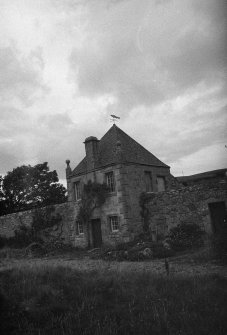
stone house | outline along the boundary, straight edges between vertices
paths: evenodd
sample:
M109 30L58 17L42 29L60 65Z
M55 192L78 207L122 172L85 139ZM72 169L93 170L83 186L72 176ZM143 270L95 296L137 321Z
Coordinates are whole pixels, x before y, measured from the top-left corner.
M90 239L91 247L98 247L102 244L113 245L132 240L134 236L142 232L144 223L149 228L154 240L164 238L172 227L184 223L196 223L209 234L220 232L227 224L227 169L211 171L191 176L174 178L170 173L170 167L162 162L114 124L105 135L99 140L95 137L88 137L85 141L85 157L72 171L68 159L66 171L68 194L68 202L61 204L53 205L53 215L60 215L62 219L60 229L62 233L61 238L63 243L86 248ZM89 180L107 184L109 191L107 198L103 206L94 210L89 226L89 239L87 230L77 219L83 185L87 184ZM0 236L13 237L16 229L21 225L31 225L33 218L33 210L6 215L0 217ZM139 204L141 193L144 193L142 208ZM58 234L57 226L53 233ZM45 207L41 210L45 211Z
M92 247L98 247L102 244L115 244L131 240L134 236L142 231L142 218L140 214L139 197L142 192L158 192L167 191L176 187L178 182L170 173L170 167L161 161L114 124L103 137L99 141L96 137L90 136L84 140L86 157L72 170L69 164L70 160L66 161L67 165L66 172L68 195L68 201L72 203L79 204L83 187L89 180L100 183L106 183L109 189L109 194L102 208L96 209L93 214L90 225ZM86 229L80 222L76 222L76 230L75 245L85 245L87 237Z

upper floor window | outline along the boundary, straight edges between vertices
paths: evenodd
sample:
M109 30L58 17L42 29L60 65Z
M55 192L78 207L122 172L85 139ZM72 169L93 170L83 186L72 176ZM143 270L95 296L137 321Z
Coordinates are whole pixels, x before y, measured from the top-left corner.
M144 172L145 178L145 191L148 192L152 192L153 190L152 179L152 175L150 171L146 171Z
M115 184L114 175L113 171L106 173L106 183L109 190L109 192L114 192L115 190Z
M74 183L74 188L75 200L77 200L81 199L81 188L80 181L78 181Z
M158 192L160 192L165 191L166 187L165 186L165 177L159 177L161 176L157 177L157 186Z
M119 224L118 217L116 216L110 216L109 219L111 230L112 232L116 232L119 231Z

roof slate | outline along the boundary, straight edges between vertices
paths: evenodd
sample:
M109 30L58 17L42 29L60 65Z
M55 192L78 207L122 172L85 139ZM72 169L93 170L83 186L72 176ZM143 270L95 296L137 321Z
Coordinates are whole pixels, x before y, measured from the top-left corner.
M96 169L101 168L108 165L113 165L119 163L131 163L149 165L161 167L169 167L169 166L160 161L160 160L138 143L118 127L114 124L102 138L99 142L99 154L98 159L96 165ZM88 172L87 171L87 161L86 156L76 167L72 172L71 176L74 176Z

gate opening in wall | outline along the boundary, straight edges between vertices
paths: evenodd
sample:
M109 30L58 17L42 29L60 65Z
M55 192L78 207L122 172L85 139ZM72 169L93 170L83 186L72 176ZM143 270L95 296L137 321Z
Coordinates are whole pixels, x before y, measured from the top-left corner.
M209 203L208 205L210 213L211 220L213 232L216 233L220 232L224 227L226 224L225 219L226 221L226 213L225 202L216 202L212 203Z

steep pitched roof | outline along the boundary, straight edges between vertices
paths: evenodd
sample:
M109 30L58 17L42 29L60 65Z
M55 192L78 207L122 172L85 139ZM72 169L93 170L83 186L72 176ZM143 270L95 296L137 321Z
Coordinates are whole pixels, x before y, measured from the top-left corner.
M99 142L99 155L96 168L101 168L105 166L110 165L116 164L120 162L128 163L132 163L156 166L163 167L169 167L162 162L156 157L133 139L118 127L114 124L102 138ZM85 157L77 166L73 171L71 175L76 175L87 172L87 162ZM117 144L119 149L117 151ZM120 155L118 154L120 149Z

